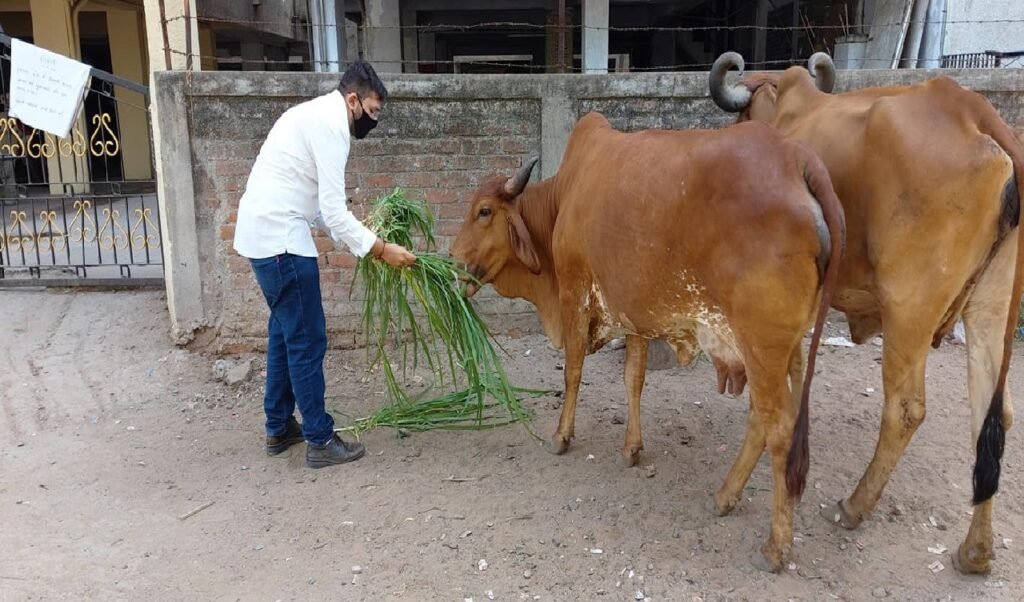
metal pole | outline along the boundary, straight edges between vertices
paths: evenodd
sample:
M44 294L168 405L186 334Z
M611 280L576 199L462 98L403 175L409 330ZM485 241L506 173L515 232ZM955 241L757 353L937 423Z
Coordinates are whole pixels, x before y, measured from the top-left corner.
M191 23L190 6L190 0L183 0L184 4L184 15L186 31L185 30L186 53L186 70L191 71L193 58L192 53Z
M565 0L559 0L558 11L558 25L559 29L558 38L558 59L557 64L559 73L566 73L565 62L565 27L566 5Z
M163 47L165 59L165 66L166 70L170 70L172 65L171 60L171 54L169 44L165 6L164 0L158 0L160 18L163 40Z

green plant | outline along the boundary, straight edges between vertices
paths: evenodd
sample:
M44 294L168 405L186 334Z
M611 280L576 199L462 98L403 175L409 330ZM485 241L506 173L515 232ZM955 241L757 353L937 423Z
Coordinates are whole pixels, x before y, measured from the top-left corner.
M385 426L413 431L435 429L482 429L529 421L529 414L521 404L520 396L547 393L510 386L500 360L496 342L468 299L461 293L458 282L471 277L454 265L451 259L437 254L433 232L434 218L426 202L412 200L401 188L375 201L367 222L383 240L413 249L423 245L415 263L407 269L395 269L383 262L364 257L357 263L355 278L364 289L363 326L370 371L379 367L385 380L388 405L372 415L355 421L342 429L357 434L376 427ZM422 357L441 386L465 388L426 400L427 391L411 398L401 384L393 364L399 364L404 378L410 364L415 368Z

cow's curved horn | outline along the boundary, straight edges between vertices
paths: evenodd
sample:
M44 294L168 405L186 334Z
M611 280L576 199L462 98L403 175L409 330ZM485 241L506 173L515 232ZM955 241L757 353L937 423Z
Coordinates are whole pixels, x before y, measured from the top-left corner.
M709 74L709 81L710 95L717 106L728 112L740 112L748 106L752 95L749 89L738 83L726 86L725 78L728 71L735 66L739 70L741 77L745 66L742 56L737 52L724 52L714 63Z
M830 56L824 52L816 52L809 58L807 68L814 78L816 87L823 92L827 93L831 93L833 89L835 81L835 66Z
M504 186L504 191L510 196L515 197L519 195L524 189L529 180L532 171L539 159L538 155L528 160L520 169L515 176L508 179Z

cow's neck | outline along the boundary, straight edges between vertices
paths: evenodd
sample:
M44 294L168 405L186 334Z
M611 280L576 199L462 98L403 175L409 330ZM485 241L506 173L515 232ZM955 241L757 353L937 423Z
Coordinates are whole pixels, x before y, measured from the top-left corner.
M520 213L529 232L541 266L540 274L533 274L519 262L503 271L502 276L495 281L495 288L504 296L521 297L532 303L537 309L545 332L553 345L560 348L562 343L561 307L559 302L558 283L552 255L552 237L558 210L553 179L547 179L537 184L528 186L518 199Z

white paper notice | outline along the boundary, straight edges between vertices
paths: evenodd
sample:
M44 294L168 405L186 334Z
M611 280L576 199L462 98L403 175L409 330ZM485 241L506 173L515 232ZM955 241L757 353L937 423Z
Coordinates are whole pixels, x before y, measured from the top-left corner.
M65 137L69 132L82 102L90 71L90 66L12 37L11 54L11 69L10 116L17 118L30 127L37 128L58 137Z

